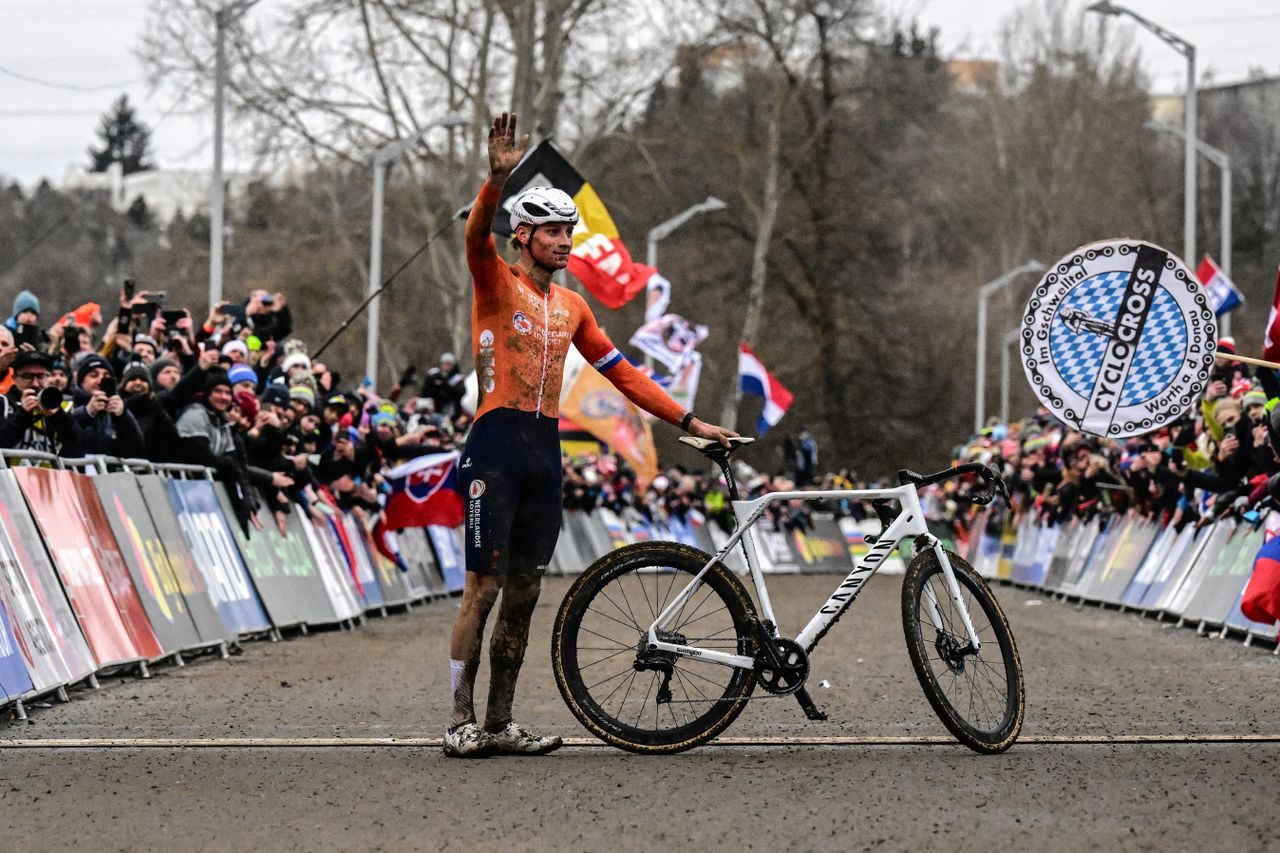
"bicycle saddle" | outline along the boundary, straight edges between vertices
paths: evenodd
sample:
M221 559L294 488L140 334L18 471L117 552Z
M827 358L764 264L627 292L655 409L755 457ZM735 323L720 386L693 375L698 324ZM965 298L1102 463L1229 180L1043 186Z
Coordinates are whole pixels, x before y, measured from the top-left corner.
M752 443L756 440L750 437L729 437L730 447L725 449L717 440L700 438L692 436L682 436L677 440L705 454L718 451L731 453L740 446Z

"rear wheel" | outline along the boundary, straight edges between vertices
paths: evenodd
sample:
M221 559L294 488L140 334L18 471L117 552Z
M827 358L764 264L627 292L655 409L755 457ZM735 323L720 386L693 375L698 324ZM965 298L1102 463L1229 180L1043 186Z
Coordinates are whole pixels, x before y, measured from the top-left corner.
M699 746L723 731L742 711L755 684L754 670L721 665L696 658L646 652L648 627L712 557L702 551L672 542L645 542L619 548L597 561L572 585L560 608L553 631L552 657L557 683L569 709L587 729L607 743L638 753L669 754ZM753 655L753 624L751 599L740 581L721 564L715 564L667 630L668 641L704 649L749 656Z
M987 584L968 563L953 553L946 552L960 589L961 596L981 645L975 653L936 554L931 549L917 555L905 573L902 597L902 615L910 659L928 700L946 727L961 742L978 752L997 753L1008 749L1019 735L1024 713L1023 678L1017 650L1005 616ZM927 602L936 602L936 615Z

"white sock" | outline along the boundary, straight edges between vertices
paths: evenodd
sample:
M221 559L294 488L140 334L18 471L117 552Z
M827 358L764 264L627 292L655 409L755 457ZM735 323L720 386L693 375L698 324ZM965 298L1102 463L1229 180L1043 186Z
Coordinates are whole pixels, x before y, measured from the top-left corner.
M450 665L451 687L450 698L452 699L456 694L457 690L465 665L463 661L450 659Z

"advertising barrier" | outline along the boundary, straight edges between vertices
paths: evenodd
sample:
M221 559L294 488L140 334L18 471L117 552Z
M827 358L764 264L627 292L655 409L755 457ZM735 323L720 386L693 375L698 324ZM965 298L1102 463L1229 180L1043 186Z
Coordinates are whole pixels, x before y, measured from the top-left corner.
M316 522L301 513L293 513L288 523L290 531L296 525L307 544L317 567L331 608L338 621L349 621L358 619L364 611L351 582L350 574L336 553L325 522Z
M1072 599L1139 610L1225 635L1233 631L1244 633L1247 642L1256 637L1276 641L1278 625L1253 622L1242 614L1239 603L1267 534L1257 521L1220 520L1206 526L1163 527L1132 514L1105 520L1074 521L1058 526L1038 523L1026 516L1017 524L1017 542L1012 555L1012 581ZM1002 534L992 530L986 512L975 517L969 550L980 558ZM988 560L983 567L993 571L994 565Z
M202 638L189 609L184 592L153 523L141 492L132 474L121 472L93 476L92 482L96 495L95 505L114 536L115 552L124 563L149 621L160 644L168 654L223 641L220 633L207 639ZM206 594L188 586L188 591L197 602L213 610ZM85 495L85 504L94 515L89 498Z
M20 699L33 691L33 685L19 649L18 643L6 613L0 608L0 704L6 704L14 700Z
M94 541L99 537L111 538L110 528L101 522L101 528L92 528L75 483L85 476L70 471L39 468L21 468L13 472L38 524L58 575L98 667L134 663L159 657L164 653L148 622L143 608L122 561L101 563L105 549Z
M314 558L300 530L281 534L273 517L264 509L259 509L257 518L262 527L249 538L237 524L229 525L230 529L272 624L278 629L302 625L324 625L338 622ZM224 485L219 483L215 489L225 517L235 518ZM292 507L289 517L298 511Z
M196 565L203 576L213 602L224 623L238 635L269 631L271 626L241 557L227 521L224 517L211 482L203 480L167 480L166 488L184 538L194 556Z
M3 548L4 603L13 622L36 692L44 692L60 685L75 683L94 675L96 663L56 574L48 553L12 471L0 469L0 544Z

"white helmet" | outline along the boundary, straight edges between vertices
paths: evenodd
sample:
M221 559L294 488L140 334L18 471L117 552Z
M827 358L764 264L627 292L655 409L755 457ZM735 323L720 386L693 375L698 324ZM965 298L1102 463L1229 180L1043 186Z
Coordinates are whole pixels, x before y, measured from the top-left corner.
M519 224L526 224L535 226L548 223L562 223L577 224L579 217L578 209L572 198L562 190L544 186L526 188L516 196L510 205L510 226L513 233Z

